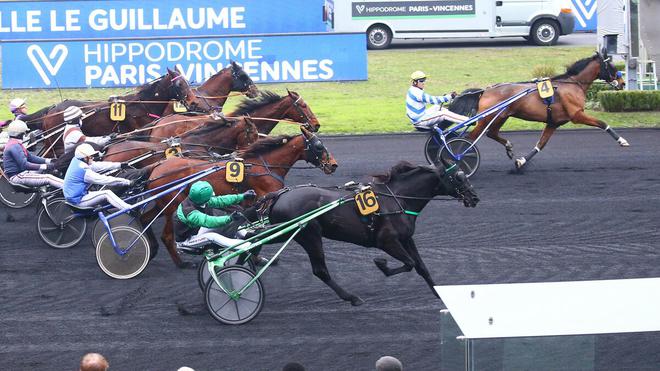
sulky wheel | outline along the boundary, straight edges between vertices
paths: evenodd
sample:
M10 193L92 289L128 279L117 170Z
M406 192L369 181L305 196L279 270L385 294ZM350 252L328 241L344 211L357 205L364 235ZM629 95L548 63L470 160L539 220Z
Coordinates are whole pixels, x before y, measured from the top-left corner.
M222 284L222 289L215 280L211 280L206 287L205 292L205 299L208 310L212 317L223 324L237 325L247 323L256 317L263 307L265 299L265 294L263 286L259 279L258 279L240 295L238 293L243 287L255 277L254 273L246 268L238 266L230 266L220 269L217 273L218 281Z
M37 197L37 193L25 193L16 191L9 183L8 179L4 176L0 176L0 202L6 206L12 208L18 209L28 207L35 201Z
M203 292L211 278L211 275L208 268L208 261L204 258L200 263L198 267L198 284ZM248 268L253 272L257 272L255 266L250 256L246 259L242 266ZM226 262L225 266L237 265L239 257L238 256L231 259Z
M130 226L137 229L141 230L142 228L139 220L134 217L127 214L123 214L108 221L110 227L123 226ZM93 226L91 238L92 240L93 246L97 246L99 240L102 235L107 232L105 226L101 220L97 219Z
M441 140L435 132L432 132L427 139L425 144L424 151L425 157L428 164L437 166L436 162L438 157L437 157L440 149L443 145ZM454 131L450 133L446 134L446 140L448 141L452 138L458 137Z
M52 199L46 202L46 206L40 207L37 217L37 230L40 237L45 243L51 247L61 249L73 247L79 243L85 236L87 222L85 217L76 217L73 210L66 204L64 199Z
M150 247L147 238L142 234L140 230L130 226L123 225L111 228L112 234L118 247L122 251L126 251L124 255L119 254L114 248L107 232L100 237L96 247L96 254L97 262L102 271L112 278L119 279L129 279L134 277L141 273L146 267L149 261L150 255Z
M477 170L480 164L480 154L476 146L470 147L473 143L469 140L464 138L455 138L447 141L447 146L442 148L440 152L440 156L446 163L457 162L462 170L469 179ZM440 158L436 161L441 164ZM448 150L447 147L451 149L451 154Z

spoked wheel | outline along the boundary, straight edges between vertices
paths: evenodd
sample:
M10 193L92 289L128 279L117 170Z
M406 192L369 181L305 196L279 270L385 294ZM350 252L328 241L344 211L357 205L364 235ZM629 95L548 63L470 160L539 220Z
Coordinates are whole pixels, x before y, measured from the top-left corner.
M206 259L203 259L200 263L198 269L198 284L203 292L211 279L211 275L208 269L208 263ZM256 268L253 261L252 261L251 257L248 257L242 266L249 269L253 272L256 272ZM235 265L238 266L237 263L239 258L238 256L231 259L226 262L225 266L231 266Z
M4 176L0 176L0 202L6 206L11 208L18 209L27 207L31 205L37 198L37 193L27 193L19 192L15 191L13 187L9 183L8 179Z
M468 178L472 176L477 170L480 164L480 154L476 146L474 146L468 150L472 143L470 140L463 138L454 138L454 139L447 141L447 146L443 147L437 160L438 163L441 163L440 158L449 163L456 162ZM461 156L458 161L454 156ZM447 148L448 146L451 150L450 154Z
M434 131L427 139L425 145L425 150L424 152L426 160L429 164L437 166L436 162L438 158L438 154L440 150L443 145L441 140ZM446 140L448 141L453 138L457 137L457 135L454 131L450 133L446 134Z
M126 214L123 214L119 216L108 221L110 227L123 226L130 226L139 230L143 229L140 222L138 219ZM99 218L93 225L91 240L92 239L93 246L97 246L100 238L107 231L103 223Z
M256 317L263 307L265 296L263 285L258 279L240 295L238 293L243 287L255 277L254 273L246 268L238 266L230 266L220 269L217 274L218 280L222 286L221 288L215 280L211 280L206 287L205 292L205 299L208 310L212 317L223 324L236 325L247 323Z
M46 206L39 209L37 217L37 230L40 237L45 243L51 247L61 249L73 247L79 243L84 237L86 231L87 221L84 217L75 216L73 210L65 203L64 199L53 199L46 202Z
M119 279L129 279L134 277L141 273L146 267L149 261L150 255L150 247L147 238L141 234L141 231L131 226L124 225L111 228L112 235L118 247L124 254L122 255L114 249L108 233L104 233L100 238L96 246L96 254L97 262L102 271L112 278Z

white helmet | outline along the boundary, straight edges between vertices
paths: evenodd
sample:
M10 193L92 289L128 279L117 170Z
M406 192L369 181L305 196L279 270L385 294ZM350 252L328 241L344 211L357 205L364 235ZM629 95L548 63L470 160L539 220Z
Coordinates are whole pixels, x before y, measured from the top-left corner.
M8 134L13 137L20 136L27 132L29 130L27 124L24 122L20 120L13 120L8 126Z
M64 122L69 122L81 117L83 113L81 109L79 107L75 106L70 106L63 111Z
M9 104L9 109L12 113L16 111L18 109L26 104L26 102L24 99L20 98L15 98L11 100Z
M87 143L83 143L76 147L75 152L74 154L77 159L83 159L87 157L91 157L98 153L90 144Z

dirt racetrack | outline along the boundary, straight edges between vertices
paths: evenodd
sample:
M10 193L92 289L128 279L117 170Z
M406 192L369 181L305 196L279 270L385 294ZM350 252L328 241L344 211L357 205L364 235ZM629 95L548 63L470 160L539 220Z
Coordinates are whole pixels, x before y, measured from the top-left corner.
M379 251L331 241L325 243L329 271L343 287L367 300L362 307L353 307L337 298L332 291L312 275L307 257L296 243L284 252L279 265L265 273L266 306L259 316L248 325L231 327L218 324L201 307L198 314L181 315L177 304L202 305L203 299L196 281L196 270L177 270L163 249L138 278L126 281L113 280L104 275L97 266L89 238L76 248L60 251L46 247L36 235L34 208L10 212L15 221L5 222L7 209L0 210L2 229L0 244L0 368L4 370L74 370L84 352L102 352L110 361L112 370L174 370L183 365L199 370L278 370L289 361L298 361L311 370L370 370L381 355L398 356L408 370L436 370L440 359L438 301L415 272L385 278L371 260L385 255ZM485 137L479 145L483 164L472 182L482 201L475 209L467 209L457 202L432 202L417 220L416 243L437 284L493 283L660 277L659 229L660 213L660 130L620 130L632 147L620 148L607 134L598 130L558 131L544 151L535 157L523 175L510 174L513 165L500 145ZM335 176L325 176L318 170L294 170L287 179L289 184L315 183L328 186L366 178L362 175L385 171L400 159L422 164L423 135L392 135L325 138L324 142L341 164ZM600 336L596 343L595 359L598 370L657 370L660 366L660 333ZM531 150L540 133L507 133L519 153Z

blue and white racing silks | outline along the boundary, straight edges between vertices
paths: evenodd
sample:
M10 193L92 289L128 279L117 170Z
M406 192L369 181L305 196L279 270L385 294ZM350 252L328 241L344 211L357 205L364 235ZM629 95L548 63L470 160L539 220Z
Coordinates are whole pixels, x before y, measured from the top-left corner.
M426 104L437 104L449 102L451 99L451 95L439 96L432 96L426 93L421 89L412 85L407 93L406 100L406 107L407 115L413 124L418 123L423 116L426 110Z

